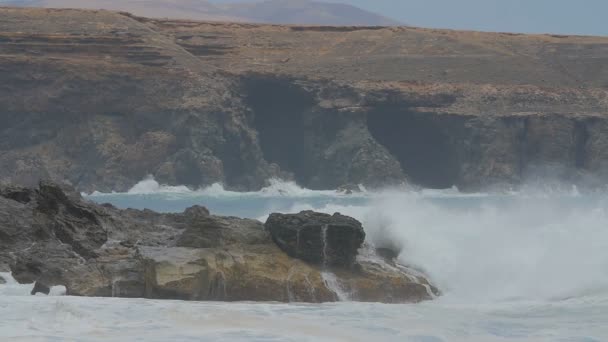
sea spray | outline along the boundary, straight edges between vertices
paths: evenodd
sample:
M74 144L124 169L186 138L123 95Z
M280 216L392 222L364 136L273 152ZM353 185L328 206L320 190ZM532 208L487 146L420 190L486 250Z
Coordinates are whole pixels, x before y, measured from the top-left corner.
M608 226L608 195L602 194L562 193L558 194L533 193L502 195L456 195L433 192L432 195L416 193L389 193L385 196L376 196L363 205L318 205L302 202L284 211L290 213L311 209L330 214L337 211L362 221L369 241L378 247L397 246L402 250L398 261L424 273L443 293L442 300L469 302L488 302L518 300L554 300L608 293Z

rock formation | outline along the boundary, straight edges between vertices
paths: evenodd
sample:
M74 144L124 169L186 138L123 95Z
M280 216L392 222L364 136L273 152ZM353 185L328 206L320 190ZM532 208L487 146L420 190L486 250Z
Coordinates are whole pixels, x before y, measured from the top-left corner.
M363 184L370 187L409 182L430 188L448 188L454 185L467 190L517 186L528 180L552 178L592 188L608 180L608 68L608 37L592 37L469 32L401 27L342 27L284 26L149 19L105 11L0 8L0 180L33 187L41 178L69 182L80 191L125 191L151 173L162 183L198 187L220 182L235 190L257 190L273 177L292 179L311 189L334 189L346 184Z
M325 302L340 300L335 285L349 295L348 299L391 303L414 302L431 299L437 292L424 277L397 264L363 256L353 259L364 238L360 223L350 218L310 213L296 215L303 226L312 227L322 221L328 221L328 244L326 253L332 262L328 265L320 265L293 258L278 247L262 223L258 221L211 215L204 207L193 207L180 214L161 214L146 210L119 210L108 204L99 205L86 201L70 188L43 181L38 188L0 187L0 265L9 265L14 278L21 283L36 283L32 293L48 293L50 286L64 285L69 295L130 297L168 299L237 301ZM324 253L318 246L318 234L303 239L298 257ZM335 263L342 265L347 261L350 267L330 268ZM348 242L343 248L335 243Z
M271 214L265 225L277 245L290 256L309 262L325 266L334 266L351 267L355 261L358 251L362 246L365 239L365 233L360 222L352 218L337 213L332 216L327 214L317 213L310 211L304 211L296 215Z

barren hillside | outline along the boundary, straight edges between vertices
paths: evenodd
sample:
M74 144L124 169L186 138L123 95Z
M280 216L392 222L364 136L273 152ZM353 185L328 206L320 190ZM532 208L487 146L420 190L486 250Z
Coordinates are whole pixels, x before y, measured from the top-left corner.
M455 185L468 190L492 186L516 186L531 177L544 177L548 169L558 178L595 187L608 179L608 38L469 32L396 27L285 26L147 19L123 13L100 11L2 8L0 12L0 120L0 177L5 180L32 184L42 177L69 181L83 190L125 190L150 173L163 182L197 187L220 181L235 189L259 189L269 177L292 178L311 188L333 188L353 182L376 186L406 181L438 189Z

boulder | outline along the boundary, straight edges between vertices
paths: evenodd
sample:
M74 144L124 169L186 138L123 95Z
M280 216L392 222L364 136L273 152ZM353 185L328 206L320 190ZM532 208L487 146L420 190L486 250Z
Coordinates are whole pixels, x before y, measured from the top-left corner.
M365 233L360 222L350 217L336 213L331 215L309 211L304 211L297 214L272 214L268 219L265 226L278 246L290 256L318 265L349 267L354 263L359 249L365 240Z
M6 280L1 276L0 277L0 284L6 284Z

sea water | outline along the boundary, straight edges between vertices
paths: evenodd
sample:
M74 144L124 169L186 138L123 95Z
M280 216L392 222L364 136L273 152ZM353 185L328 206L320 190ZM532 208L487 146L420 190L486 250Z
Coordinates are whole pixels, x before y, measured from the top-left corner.
M272 212L296 212L309 209L330 213L338 212L355 217L364 223L369 244L399 248L401 263L425 273L442 292L442 296L425 303L406 305L344 302L327 304L277 303L211 303L108 298L81 298L61 296L64 290L54 288L50 296L29 296L31 285L17 285L8 274L0 275L9 282L0 286L0 341L341 341L414 341L418 342L459 341L608 341L608 193L580 194L576 191L528 191L504 194L462 194L455 190L440 191L396 189L347 195L329 191L314 191L303 189L292 183L276 182L261 192L241 193L226 191L219 185L194 192L184 187L165 187L148 178L126 194L87 194L89 199L99 202L109 202L119 207L145 208L166 212L179 212L192 205L205 205L215 214L240 216L264 220Z

